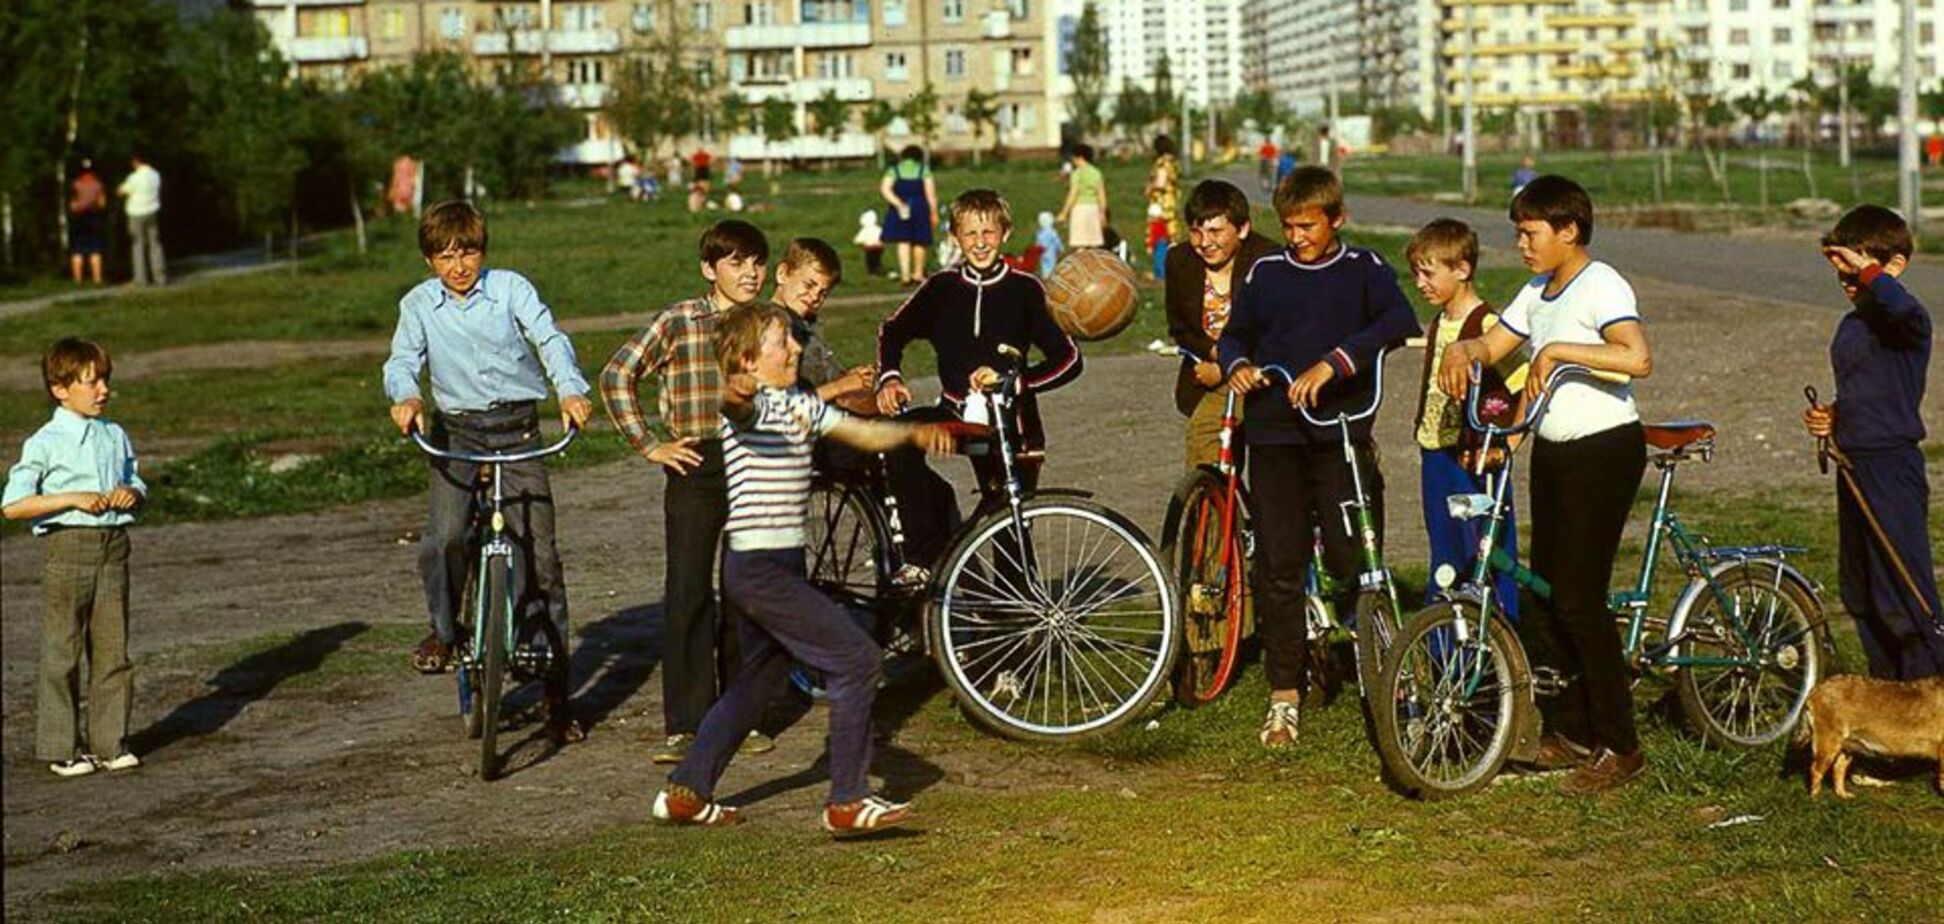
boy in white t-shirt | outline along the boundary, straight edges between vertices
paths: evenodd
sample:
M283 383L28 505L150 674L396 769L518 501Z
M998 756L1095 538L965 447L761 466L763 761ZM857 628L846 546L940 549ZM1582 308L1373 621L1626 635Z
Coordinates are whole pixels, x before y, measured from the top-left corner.
M1577 768L1561 785L1569 794L1609 791L1641 775L1645 766L1633 720L1630 675L1605 597L1621 533L1644 472L1645 444L1630 385L1572 379L1560 384L1536 430L1530 477L1532 568L1552 583L1551 605L1528 608L1519 628L1535 665L1553 668L1569 680L1563 694L1540 701L1546 729L1536 764L1544 769ZM1463 395L1472 363L1494 364L1524 344L1533 356L1524 391L1535 399L1557 365L1570 363L1641 379L1652 372L1651 356L1631 286L1611 265L1594 260L1587 250L1593 231L1593 207L1585 190L1569 179L1553 175L1536 178L1514 198L1510 210L1522 259L1536 275L1510 302L1496 328L1448 347L1438 373L1447 395Z

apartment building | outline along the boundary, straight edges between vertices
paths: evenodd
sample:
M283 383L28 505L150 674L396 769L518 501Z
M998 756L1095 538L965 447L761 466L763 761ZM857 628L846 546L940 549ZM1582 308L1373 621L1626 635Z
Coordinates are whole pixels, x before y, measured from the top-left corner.
M1683 76L1692 83L1711 87L1731 99L1761 90L1779 94L1807 76L1824 85L1833 84L1842 66L1868 71L1878 84L1895 84L1900 69L1901 15L1898 0L1672 0L1674 19L1684 51ZM1940 74L1938 34L1944 27L1944 11L1935 0L1917 0L1917 67L1919 84L1934 85Z
M583 140L561 156L568 162L595 164L617 160L622 150L602 115L609 75L629 49L670 28L685 28L723 90L758 104L780 97L795 103L797 137L771 144L750 131L720 138L711 120L702 140L740 158L872 157L876 141L853 120L834 140L817 131L807 105L829 91L860 108L878 99L900 106L929 81L940 102L933 142L943 149L969 149L974 143L973 125L964 115L965 98L976 89L996 96L997 126L982 126L977 143L1038 149L1057 146L1067 90L1052 68L1057 52L1053 0L455 0L232 0L262 22L298 77L340 84L362 69L400 64L422 50L455 50L486 70L514 54L534 57L556 85L561 103L580 113L587 126ZM891 143L904 143L911 128L900 120L888 131Z
M1243 89L1241 0L1097 0L1097 13L1108 36L1108 86L1113 93L1128 82L1152 91L1154 75L1163 55L1168 58L1173 88L1197 107L1227 104Z

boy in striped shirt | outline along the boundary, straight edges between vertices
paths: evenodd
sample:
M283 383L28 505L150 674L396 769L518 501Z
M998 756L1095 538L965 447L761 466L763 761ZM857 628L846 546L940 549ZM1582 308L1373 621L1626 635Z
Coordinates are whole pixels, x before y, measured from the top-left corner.
M743 659L736 677L703 719L695 740L654 801L653 815L672 824L725 825L740 823L739 810L713 801L714 786L766 707L784 687L794 661L823 672L830 707L828 744L833 791L821 819L825 829L837 835L871 832L903 822L910 806L873 796L868 783L870 716L883 658L878 644L839 606L808 583L805 546L814 441L827 436L866 452L883 452L909 444L940 454L951 451L951 437L938 425L909 426L854 418L797 385L802 348L790 335L790 314L778 305L761 302L729 310L718 322L715 345L726 377L720 431L727 472L728 500L723 577L725 598L747 617L737 624Z

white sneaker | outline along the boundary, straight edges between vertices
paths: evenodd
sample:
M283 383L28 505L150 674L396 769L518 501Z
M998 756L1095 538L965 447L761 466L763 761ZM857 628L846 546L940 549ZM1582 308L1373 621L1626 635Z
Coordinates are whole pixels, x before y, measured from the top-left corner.
M101 768L111 771L122 771L136 768L141 765L140 759L131 752L123 752L117 756L100 764Z
M94 759L86 754L69 759L51 763L49 767L50 771L59 776L72 778L87 775L95 772L98 768Z
M1279 749L1293 746L1298 738L1300 719L1300 702L1272 701L1259 732L1260 743L1266 748Z

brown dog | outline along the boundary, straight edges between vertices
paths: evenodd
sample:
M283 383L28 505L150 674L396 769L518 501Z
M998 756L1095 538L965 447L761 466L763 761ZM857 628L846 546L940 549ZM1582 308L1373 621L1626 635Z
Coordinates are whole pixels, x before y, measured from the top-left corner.
M1840 798L1852 798L1846 784L1852 755L1936 759L1939 763L1937 784L1944 791L1944 676L1909 682L1896 682L1843 674L1823 681L1811 693L1794 739L1798 745L1813 744L1810 771L1810 795L1819 797L1824 776L1833 769L1835 794Z

